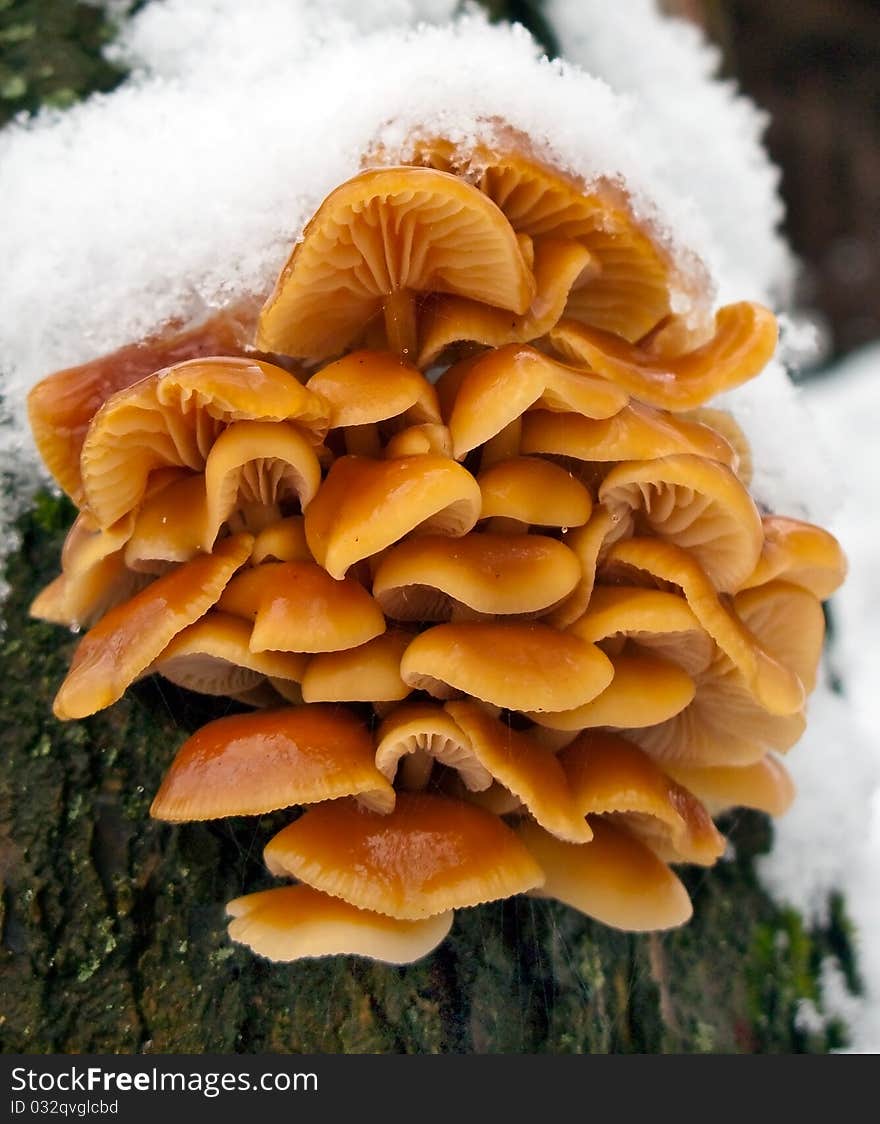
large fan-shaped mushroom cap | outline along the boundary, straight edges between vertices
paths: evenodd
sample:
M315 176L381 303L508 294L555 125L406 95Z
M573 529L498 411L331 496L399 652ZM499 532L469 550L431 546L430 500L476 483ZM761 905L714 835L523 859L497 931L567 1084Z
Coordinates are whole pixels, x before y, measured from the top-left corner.
M392 782L400 769L400 781L406 788L423 788L427 783L435 761L457 772L468 791L482 791L489 787L493 778L475 755L467 735L444 708L435 704L418 702L399 706L383 719L377 734L376 766Z
M221 610L255 621L250 642L252 652L273 650L308 653L340 651L363 644L385 631L385 620L377 603L358 582L350 578L335 581L315 562L296 561L280 563L268 563L242 571L228 586L218 606Z
M453 371L447 378L458 383L448 417L455 457L460 460L472 449L487 442L532 406L542 406L548 409L573 412L594 418L607 418L617 413L628 401L626 393L607 381L577 370L549 357L530 346L513 344L483 354L472 364ZM439 387L441 404L452 395L450 388Z
M209 451L221 430L233 422L249 420L266 421L295 420L319 444L327 428L326 408L321 399L304 388L292 374L271 364L252 359L217 357L192 360L153 374L110 398L94 416L86 434L81 457L82 484L88 508L102 527L108 526L137 505L144 495L150 474L161 467L180 466L196 471L203 471Z
M553 753L525 732L514 730L479 704L468 701L446 702L446 709L469 739L474 755L489 774L522 802L540 825L558 837L573 842L588 842L593 836L582 812L576 806L564 769Z
M422 536L407 540L387 550L374 573L373 594L387 616L401 620L448 620L457 603L486 614L532 614L549 608L571 592L581 575L577 557L558 541L539 535L470 534L454 540L444 536Z
M316 654L309 661L302 679L303 699L307 702L385 702L401 700L411 693L411 689L400 677L400 661L413 635L399 630L391 629L361 645L344 650Z
M723 852L725 844L706 810L694 795L666 775L643 751L624 739L608 733L595 732L583 735L559 753L559 762L564 770L578 811L584 815L611 814L666 861L683 861L711 866Z
M599 499L609 510L624 517L633 512L637 525L643 524L662 539L687 549L705 571L720 592L734 592L753 570L760 555L763 533L759 512L752 498L728 467L713 461L687 453L651 461L624 462L614 467L605 478L599 490Z
M355 955L394 965L409 964L425 956L444 940L450 930L454 914L450 911L420 920L406 921L358 908L306 885L279 887L234 899L225 907L233 919L227 928L231 939L247 946L258 955L281 962L332 955Z
M351 565L388 547L416 528L423 532L459 536L470 531L479 517L481 500L479 486L467 470L454 461L441 457L427 455L380 461L347 456L335 461L315 500L309 505L305 522L307 541L314 557L335 578L341 578Z
M29 420L38 450L50 473L79 507L84 502L80 468L80 455L87 430L96 412L112 396L162 368L198 357L220 355L243 356L256 319L256 309L242 306L222 311L202 324L182 330L172 325L160 334L130 345L74 368L65 369L48 376L34 386L28 396Z
M332 801L315 806L269 841L264 853L268 869L278 875L290 875L361 908L370 909L398 918L413 920L534 889L543 882L543 873L513 832L499 818L473 805L428 793L399 793L394 810L386 816L361 809L352 801Z
M70 669L55 699L54 712L60 720L83 718L117 701L128 687L162 652L177 633L198 619L216 603L232 575L247 559L254 539L243 533L220 542L212 554L197 557L161 577L128 601L111 609L81 640L75 652Z
M428 169L395 167L366 171L338 187L322 203L280 275L274 291L261 312L258 327L258 347L315 361L338 354L357 340L371 320L383 312L389 346L403 355L415 355L416 337L414 293L441 292L458 294L523 314L534 296L534 280L523 258L514 232L499 209L473 186L449 174Z
M802 587L821 600L827 599L841 584L847 572L847 560L836 538L818 526L784 516L768 515L763 517L764 540L760 557L754 571L742 584L741 589L747 589L777 579Z
M610 926L628 931L663 930L681 925L692 916L692 907L686 890L674 873L648 847L625 830L597 817L590 824L594 834L591 842L579 845L561 841L532 822L524 821L517 829L517 833L544 871L546 877L538 896L554 898Z
M516 457L501 460L480 471L477 480L481 494L481 518L513 520L526 526L543 526L564 528L579 527L589 521L592 511L592 499L586 488L566 469L537 457Z
M237 697L263 683L267 677L300 683L305 673L307 656L288 652L252 652L249 646L252 628L248 621L216 610L209 610L205 615L176 635L147 671L161 674L179 686L202 693Z
M448 698L461 691L491 704L516 710L541 711L567 710L588 702L603 690L611 680L613 671L610 661L598 648L570 635L536 623L479 623L440 624L420 634L408 647L401 664L401 673L404 681L437 697Z
M255 815L298 804L310 804L351 795L360 796L381 812L391 811L395 799L392 787L374 766L372 739L366 727L345 709L330 706L310 705L224 717L202 727L184 743L166 774L151 807L152 817L172 822L204 820L234 815Z
M564 318L548 333L553 347L569 361L610 380L636 398L650 405L674 411L690 410L703 404L716 394L744 383L759 373L774 354L777 340L777 324L772 312L757 304L742 302L722 307L716 315L715 334L709 341L694 350L672 358L664 358L607 332Z

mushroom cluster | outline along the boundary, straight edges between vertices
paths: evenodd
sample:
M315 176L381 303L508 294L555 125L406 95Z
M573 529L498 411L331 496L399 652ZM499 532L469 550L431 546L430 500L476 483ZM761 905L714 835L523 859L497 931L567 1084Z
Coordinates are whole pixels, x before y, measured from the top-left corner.
M30 395L32 429L47 467L81 511L64 544L60 575L34 601L35 616L86 630L53 706L58 719L80 719L116 702L133 681L156 672L178 685L245 705L200 729L180 747L152 804L152 816L173 823L296 809L295 818L266 844L265 864L284 884L230 902L231 938L276 961L346 952L399 964L419 959L445 938L455 910L523 892L557 899L606 924L639 932L683 924L692 908L675 864L713 865L725 847L712 816L736 804L781 814L794 793L778 756L799 738L823 640L822 602L843 579L846 564L836 541L820 527L761 511L749 493L749 443L732 417L705 404L716 394L757 375L775 350L776 324L770 311L745 301L711 313L710 288L697 263L681 264L637 217L623 189L609 182L584 183L544 162L523 137L501 130L495 142L466 149L439 138L419 142L392 166L377 164L335 189L318 208L263 306L231 308L196 329L172 332L43 380Z

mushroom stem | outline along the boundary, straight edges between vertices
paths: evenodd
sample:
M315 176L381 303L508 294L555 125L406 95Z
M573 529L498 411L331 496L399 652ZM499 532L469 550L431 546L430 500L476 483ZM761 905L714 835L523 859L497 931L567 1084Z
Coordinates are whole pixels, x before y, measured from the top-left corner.
M417 347L417 324L415 296L412 290L405 288L395 290L386 297L383 308L386 334L389 348L404 358L415 356Z

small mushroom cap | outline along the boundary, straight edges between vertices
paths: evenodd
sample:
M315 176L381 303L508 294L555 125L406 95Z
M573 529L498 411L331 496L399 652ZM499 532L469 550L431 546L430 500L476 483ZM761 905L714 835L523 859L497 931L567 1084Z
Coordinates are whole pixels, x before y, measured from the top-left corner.
M607 418L618 412L628 402L628 395L609 382L565 365L526 345L512 344L483 354L465 372L457 389L448 419L456 459L461 459L471 450L485 443L532 406L574 412L595 418ZM441 392L441 406L449 391Z
M615 466L604 479L599 491L599 499L611 512L634 513L637 522L646 525L656 535L688 550L699 563L720 592L732 592L752 573L760 555L763 537L760 515L752 498L728 467L688 453L650 461L625 462Z
M411 689L400 677L400 661L413 635L397 630L389 630L364 644L346 650L316 654L309 661L301 681L304 702L373 702L401 700L411 693Z
M713 816L733 807L746 807L765 812L773 816L781 816L788 810L795 796L795 786L785 766L770 753L756 762L745 766L691 766L672 763L663 766L668 775L692 792Z
M436 391L419 370L390 352L363 349L355 351L324 367L310 378L307 384L309 390L319 395L328 403L331 428L365 425L405 416L410 423L439 423L441 419Z
M402 430L390 438L385 447L383 454L387 460L417 455L432 455L452 458L452 441L448 428L444 425L432 423L422 423Z
M734 457L729 463L747 489L753 480L754 468L751 446L743 429L728 411L710 407L700 407L681 416L684 420L700 424L714 430L733 451Z
M786 582L775 581L738 593L734 599L735 612L761 644L763 650L785 667L793 671L801 681L807 694L814 689L825 636L825 619L821 604L813 594L804 589Z
M602 507L597 507L586 524L572 530L564 535L563 541L577 556L581 566L581 577L572 594L547 616L547 622L558 628L567 628L584 614L589 606L594 589L597 568L601 555L618 537L629 530L628 521L620 519Z
M518 798L528 809L540 825L559 838L574 842L588 842L592 837L592 833L582 813L575 804L564 769L553 753L525 732L515 730L489 713L479 704L465 700L445 703L445 708L467 736L477 759L492 777Z
M248 947L258 955L281 962L332 955L355 955L390 964L409 964L424 957L440 944L448 934L454 917L452 910L417 921L405 921L361 909L302 884L274 888L235 899L227 905L227 913L234 917L227 929L231 939Z
M182 473L178 475L176 470L168 470L175 475L166 485L150 490L134 516L132 533L126 545L124 555L126 564L130 569L142 572L161 572L165 563L187 562L202 550L210 551L216 536L216 531L206 546L207 508L204 476L200 473Z
M573 844L558 839L534 823L524 820L516 832L545 872L545 880L539 896L554 898L609 926L627 931L663 930L681 925L692 916L692 907L686 890L675 874L643 843L622 829L599 817L591 821L593 840L586 844Z
M762 707L773 715L794 715L803 707L804 687L797 675L766 652L738 616L723 605L707 574L685 549L657 539L635 538L615 543L608 551L603 564L605 570L619 576L622 572L629 581L634 573L648 575L654 580L679 586L700 623L739 672L745 688Z
M61 720L85 717L116 702L128 687L162 652L177 633L197 620L215 604L235 570L247 559L253 540L251 536L243 534L222 541L212 554L197 557L161 577L128 601L111 609L81 640L75 652L70 669L55 698L54 713Z
M399 792L394 810L386 816L361 809L351 800L328 802L315 806L269 841L263 856L270 871L278 875L289 875L357 906L403 919L414 920L516 894L542 885L543 873L513 832L499 818L473 805L434 794Z
M376 766L392 782L400 769L404 785L408 787L425 787L435 761L457 772L469 791L482 791L489 787L493 778L477 758L467 736L446 710L432 703L408 703L395 709L383 719L377 734Z
M111 397L161 368L196 357L216 355L242 355L256 319L256 311L243 305L233 309L226 309L198 326L181 330L173 324L159 334L78 366L59 371L43 379L33 387L28 396L29 420L38 450L50 473L79 507L84 501L80 468L80 455L87 430L96 411Z
M267 561L308 561L312 559L306 542L303 516L289 516L267 526L256 535L250 561L253 566L258 566Z
M760 305L748 301L722 307L717 313L715 334L709 341L694 350L672 358L661 357L606 331L576 323L574 319L563 319L548 334L553 347L570 362L581 364L624 389L634 397L650 405L673 411L686 411L702 405L716 394L742 384L758 374L774 354L777 340L777 323L772 313Z
M181 467L200 472L220 431L231 422L249 420L277 421L295 418L319 444L327 428L326 408L320 398L306 390L293 375L277 366L253 359L217 357L189 361L158 372L110 398L95 415L86 434L81 457L82 485L89 509L102 527L107 527L140 503L152 472L165 467Z
M451 175L429 169L391 168L369 170L342 184L327 197L305 229L303 237L286 264L258 322L258 347L316 361L338 353L351 345L394 293L402 291L455 293L522 314L534 297L534 282L511 226L494 204L471 185Z
M178 634L148 669L149 673L159 673L179 686L205 694L237 696L257 686L267 677L301 682L305 671L307 656L286 652L254 652L250 650L251 625L246 620L215 610L209 610L204 616Z
M401 664L401 673L404 681L437 697L448 698L460 691L497 706L518 710L538 711L570 709L589 701L607 687L613 675L613 665L598 648L570 635L537 623L468 623L438 625L420 634L408 647Z
M678 664L690 675L697 674L708 666L715 652L714 642L703 628L684 597L672 592L640 587L605 586L594 589L587 612L569 627L569 631L592 644L617 636L630 638L640 646L648 648L655 654Z
M730 444L709 425L675 416L634 402L624 407L611 418L595 419L575 414L539 410L527 413L523 419L521 450L525 453L565 456L588 462L644 461L682 453L698 455L730 465L736 464L736 456Z
M571 290L599 271L598 264L588 249L576 241L546 238L541 240L534 249L533 268L536 286L536 294L527 312L520 317L480 302L457 296L439 296L429 303L421 320L421 346L418 363L424 368L435 362L448 345L458 341L468 341L495 348L515 342L525 342L543 337L562 316Z
M586 488L566 469L537 457L516 456L493 464L479 473L477 480L482 497L481 518L509 518L530 525L568 528L581 526L589 520L592 510L592 500Z
M581 575L577 557L558 541L539 535L470 534L454 539L442 536L422 536L404 541L389 549L381 558L373 580L373 594L387 616L402 620L448 620L455 602L487 614L531 614L551 607L572 591Z
M582 815L613 814L622 818L626 827L667 861L683 861L711 866L723 852L725 843L702 804L693 794L670 778L639 748L622 738L601 731L583 735L559 753L559 762L565 773L577 808Z
M566 731L607 726L634 728L656 725L681 712L695 697L695 685L693 680L678 664L644 653L632 654L619 654L609 657L613 667L613 679L597 697L586 703L569 710L538 712L526 711L529 717L541 725Z
M244 570L229 585L218 605L221 610L255 621L250 643L252 651L274 650L306 653L342 651L365 643L385 631L385 621L379 605L361 585L352 578L336 580L314 562L268 563Z
M825 600L837 589L847 574L847 561L838 541L828 532L817 526L787 517L770 515L763 518L764 540L760 557L754 571L740 588L746 589L779 579L806 589L820 600Z
M335 578L341 578L350 566L383 550L417 528L423 533L432 532L455 536L466 534L475 525L480 513L480 489L473 477L459 464L446 458L427 455L380 461L357 457L342 457L334 463L326 480L306 513L305 526L308 544L315 558Z
M275 422L239 422L231 425L220 434L212 447L205 464L206 520L203 549L210 549L222 525L240 507L252 504L268 507L295 499L303 511L316 495L321 482L321 468L311 442L293 423Z
M297 804L310 804L351 795L363 796L384 813L394 807L394 790L374 766L372 739L366 727L345 709L318 704L223 717L200 728L179 750L151 806L152 817L175 823L211 819L234 815L256 815Z

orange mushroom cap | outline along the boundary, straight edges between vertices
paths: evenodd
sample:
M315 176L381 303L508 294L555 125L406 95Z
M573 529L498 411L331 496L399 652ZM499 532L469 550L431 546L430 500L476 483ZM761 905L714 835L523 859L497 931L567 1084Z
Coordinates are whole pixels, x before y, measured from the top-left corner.
M563 541L576 555L581 565L581 578L571 595L547 615L547 622L558 628L566 628L583 615L589 605L594 588L597 568L601 556L620 535L631 532L630 522L597 506L586 524L565 534Z
M528 526L579 527L589 521L592 511L592 500L586 488L565 469L541 458L516 456L499 461L480 471L477 480L481 494L481 518L511 519Z
M529 614L546 610L571 592L581 575L577 557L558 541L537 535L470 534L454 539L442 536L422 536L401 542L383 554L373 578L373 594L387 616L402 620L448 620L455 604L463 604L479 612L489 614Z
M670 778L639 748L622 738L603 732L594 732L580 737L560 753L559 762L567 778L576 807L581 814L611 814L666 861L683 861L711 866L723 852L725 844L705 808L693 794Z
M267 561L307 561L312 559L305 538L304 518L300 515L286 517L270 524L256 535L250 561L253 566L257 566Z
M442 292L459 294L522 314L534 296L534 280L524 261L515 234L501 212L473 186L449 174L427 169L396 167L365 171L331 192L305 228L302 242L295 248L258 320L258 347L312 360L324 359L349 347L380 312L385 312L386 332L393 351L415 354L415 313L411 293Z
M291 875L350 904L406 920L414 920L530 890L543 883L542 872L513 832L496 816L472 805L431 793L399 793L394 810L386 816L360 809L353 801L335 801L314 806L270 841L263 854L270 871L278 875Z
M400 661L413 636L409 633L392 629L363 644L344 650L316 654L309 660L301 681L303 698L307 702L377 702L401 700L411 693L411 689L400 677Z
M231 576L247 558L254 539L245 534L223 540L211 555L199 556L161 577L128 601L111 609L81 640L75 652L70 669L55 698L54 713L61 720L82 718L110 705L121 697L125 690L159 655L177 633L201 617L219 598Z
M372 739L366 727L345 709L329 706L309 705L223 717L202 727L184 743L166 774L150 809L153 818L173 822L205 820L234 815L256 815L297 804L310 804L356 794L384 813L394 807L394 790L374 766Z
M694 350L672 358L661 357L608 332L568 319L561 320L548 334L553 347L570 362L583 364L588 370L610 380L636 398L653 406L675 411L690 410L703 404L714 395L744 383L759 373L774 354L777 340L777 325L774 315L767 309L749 301L724 306L717 312L715 336Z
M545 872L545 880L538 896L554 898L607 925L627 931L663 930L681 925L692 916L692 907L686 890L674 873L643 843L622 829L597 816L591 823L594 838L588 844L574 844L559 840L536 824L524 820L516 832Z
M468 623L438 625L420 634L408 647L401 664L401 673L404 681L437 697L449 698L458 690L489 703L516 710L542 711L570 709L589 701L603 690L611 680L613 671L610 661L598 648L570 635L537 623Z
M822 528L799 520L773 515L763 516L764 541L759 559L754 571L741 585L742 590L778 579L803 587L821 600L827 599L841 584L847 572L847 560L836 538Z
M440 422L441 418L435 390L420 371L391 352L364 349L355 351L322 368L309 379L306 387L329 404L330 428L366 425L404 416L410 424Z
M353 563L378 553L418 527L423 534L431 532L459 536L467 533L475 524L480 512L480 490L475 480L462 466L447 458L425 455L382 461L346 456L336 461L318 494L306 513L305 526L307 541L314 557L335 578L341 578Z
M457 772L468 791L484 791L491 783L491 775L474 754L469 738L444 708L435 704L418 702L397 707L383 719L377 734L376 767L392 782L399 773L399 779L406 788L422 788L427 784L435 761Z
M448 936L453 918L452 910L417 921L405 921L356 907L305 885L279 887L234 899L225 907L232 918L227 930L231 939L247 946L258 955L281 962L332 955L355 955L390 964L409 964L427 955Z
M451 436L447 427L441 424L431 423L423 423L418 425L408 427L393 435L386 444L383 455L388 459L393 459L416 455L433 455L451 458L453 450Z
M734 599L734 611L773 659L797 675L808 694L814 689L825 636L825 620L821 604L813 594L804 589L786 582L775 581L738 593Z
M592 832L575 803L564 769L554 754L525 732L511 729L507 724L490 714L479 704L465 700L445 703L445 708L468 738L475 756L492 777L517 797L528 809L540 825L559 838L574 842L588 842L592 837Z
M267 563L245 570L230 582L218 606L223 611L255 621L250 642L252 652L272 650L307 653L340 651L363 644L385 631L385 620L377 603L358 582L350 578L335 580L313 561L295 561L279 563Z
M133 516L133 528L124 552L126 565L132 570L149 573L160 573L167 569L167 564L188 561L201 551L211 549L216 532L206 546L207 508L204 476L200 473L191 473L178 469L167 469L153 474L151 485L143 501Z

